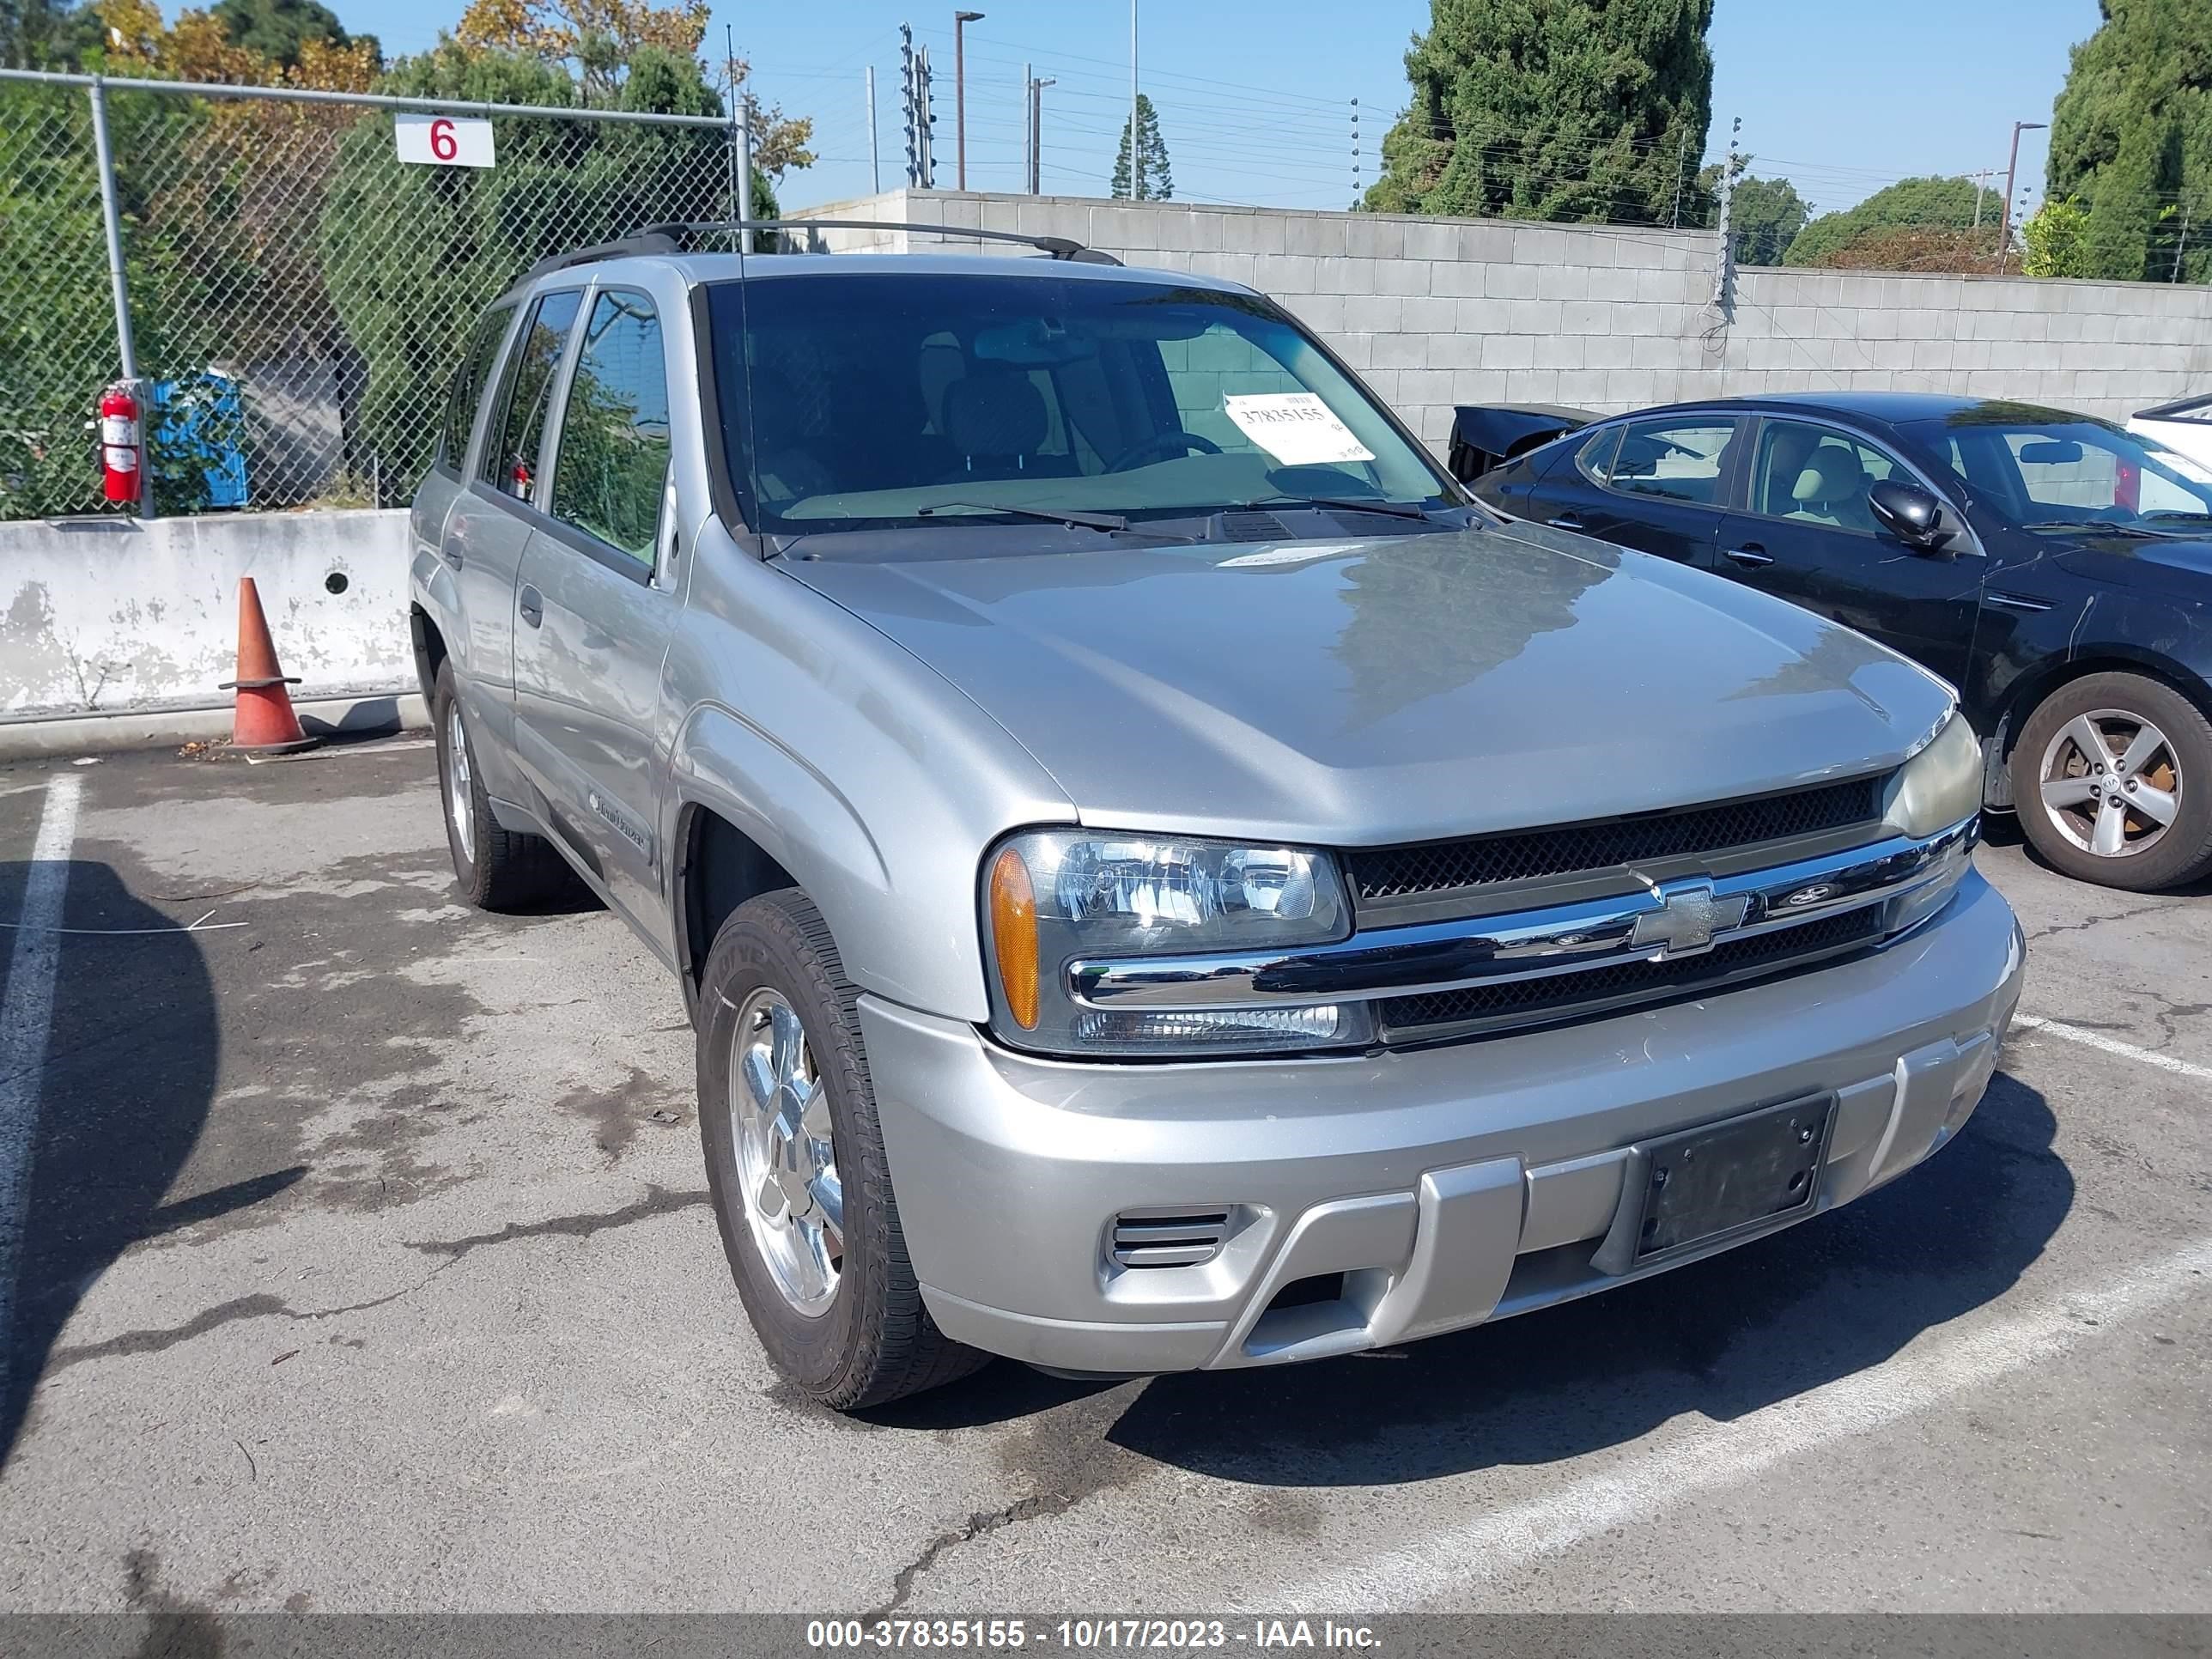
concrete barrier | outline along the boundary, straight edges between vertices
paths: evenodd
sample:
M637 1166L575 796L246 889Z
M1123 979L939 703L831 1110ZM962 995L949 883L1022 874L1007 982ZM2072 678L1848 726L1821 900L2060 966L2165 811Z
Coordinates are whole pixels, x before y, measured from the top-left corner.
M140 744L166 741L172 732L208 736L204 711L228 710L235 651L238 578L254 576L297 700L337 703L331 718L359 722L401 708L397 699L416 689L407 623L407 514L402 510L356 510L279 514L209 515L151 521L100 519L0 523L0 753L50 753L57 747L107 748L120 733Z

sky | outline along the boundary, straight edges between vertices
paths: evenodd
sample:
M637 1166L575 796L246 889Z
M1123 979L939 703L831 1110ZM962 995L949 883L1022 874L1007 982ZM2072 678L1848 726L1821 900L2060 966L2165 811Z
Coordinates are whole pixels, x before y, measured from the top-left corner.
M2014 121L2047 121L2073 46L2098 27L2097 0L1863 0L1815 10L1798 0L1717 0L1710 37L1716 72L1709 159L1723 154L1735 117L1757 173L1787 176L1819 211L1846 207L1898 177L1990 170L2001 190ZM1358 99L1358 184L1374 181L1382 135L1407 101L1401 58L1411 35L1427 23L1428 0L1138 0L1139 82L1158 108L1178 198L1290 207L1345 207L1354 198L1353 100ZM922 9L909 0L823 0L768 6L719 0L706 49L719 58L727 26L763 100L815 121L817 166L787 176L779 191L787 206L811 205L867 193L873 174L863 73L876 70L877 149L883 185L902 183L904 161L897 81L900 22L910 21L935 73L939 186L957 183L952 7ZM1054 193L1105 195L1128 102L1130 16L1127 0L969 0L986 16L966 28L969 187L1013 191L1022 188L1024 65L1056 82L1044 91L1044 189ZM422 49L459 14L461 0L333 0L346 25L378 33L388 54ZM2019 149L2021 191L2031 209L2042 186L2045 134L2027 132Z

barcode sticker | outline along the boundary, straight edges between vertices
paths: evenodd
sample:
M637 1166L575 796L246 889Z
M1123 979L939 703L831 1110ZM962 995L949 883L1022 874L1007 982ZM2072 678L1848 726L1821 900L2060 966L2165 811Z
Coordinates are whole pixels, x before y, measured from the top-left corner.
M1224 406L1230 419L1254 442L1285 465L1368 461L1376 458L1315 392L1225 395Z

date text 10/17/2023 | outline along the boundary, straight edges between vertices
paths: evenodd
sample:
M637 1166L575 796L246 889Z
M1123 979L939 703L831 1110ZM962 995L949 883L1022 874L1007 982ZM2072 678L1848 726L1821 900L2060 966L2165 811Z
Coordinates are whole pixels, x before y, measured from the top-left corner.
M1381 1644L1372 1627L1328 1620L1261 1618L1234 1621L1203 1619L1082 1618L1054 1620L1021 1618L895 1618L811 1620L806 1626L806 1644L815 1650L921 1649L1009 1652L1030 1649L1085 1651L1123 1650L1166 1651L1232 1649L1375 1649Z

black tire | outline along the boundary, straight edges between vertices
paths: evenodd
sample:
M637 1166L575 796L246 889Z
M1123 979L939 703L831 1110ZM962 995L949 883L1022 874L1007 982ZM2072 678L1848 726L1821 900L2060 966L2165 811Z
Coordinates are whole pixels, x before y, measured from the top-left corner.
M839 1411L872 1407L955 1381L987 1364L989 1356L952 1342L938 1329L922 1302L905 1244L855 1010L857 992L846 978L836 945L813 902L794 888L759 896L739 907L721 926L709 955L699 999L697 1063L700 1127L710 1191L725 1249L743 1303L768 1357L778 1371L810 1398ZM755 1237L739 1183L736 1135L729 1108L729 1075L739 1009L750 995L763 987L780 992L799 1015L830 1107L836 1164L842 1186L845 1234L836 1287L825 1311L811 1316L798 1310L778 1285Z
M2154 891L2189 883L2212 868L2212 724L2197 705L2163 682L2126 672L2102 672L2064 684L2038 706L2022 727L2009 760L2014 801L2023 832L2039 853L2059 871L2076 878L2124 890ZM2053 744L2076 719L2114 713L2154 725L2166 738L2166 753L2147 781L2162 786L2171 781L2176 805L2172 818L2154 842L2145 839L2154 825L2140 814L2124 817L2129 838L2141 848L2122 854L2100 854L2070 836L2062 819L2078 834L2095 822L2087 808L2072 817L2045 802L2043 768Z
M468 720L458 702L451 661L441 664L435 681L433 710L441 807L457 884L468 903L486 910L502 911L527 906L557 893L572 878L557 850L542 836L503 830L494 817L467 732ZM466 765L469 833L465 836L454 807L454 770L451 745L458 738Z

